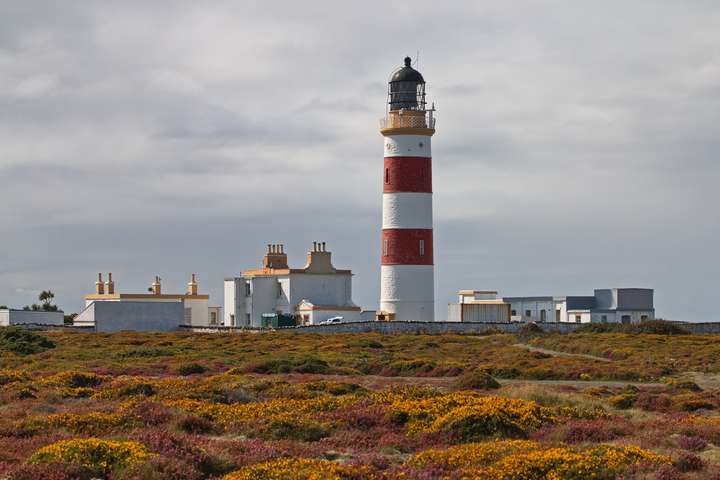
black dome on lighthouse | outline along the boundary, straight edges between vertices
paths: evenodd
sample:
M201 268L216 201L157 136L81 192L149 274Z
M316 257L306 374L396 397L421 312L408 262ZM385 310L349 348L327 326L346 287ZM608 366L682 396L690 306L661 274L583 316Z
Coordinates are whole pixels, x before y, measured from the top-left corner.
M423 76L416 70L411 67L412 60L409 56L404 59L405 66L400 68L394 72L389 82L388 89L388 101L391 111L404 110L425 110L425 82Z
M425 83L423 76L416 70L411 67L411 63L412 61L410 57L405 57L404 61L405 65L396 71L391 78L390 82L406 82Z

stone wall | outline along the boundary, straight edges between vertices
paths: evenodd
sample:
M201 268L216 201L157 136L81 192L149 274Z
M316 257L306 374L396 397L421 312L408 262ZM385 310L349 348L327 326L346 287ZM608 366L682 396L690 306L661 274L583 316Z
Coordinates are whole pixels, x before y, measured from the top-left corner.
M449 333L483 333L491 331L510 333L515 332L526 324L521 322L503 323L463 322L437 322L399 321L386 322L369 321L365 322L355 322L326 325L311 325L300 327L281 329L298 333L358 333L375 332L383 334L416 333L438 334ZM693 333L702 334L720 334L720 321L710 323L681 323L681 327ZM569 333L587 324L563 323L544 323L539 325L545 332ZM243 328L225 327L197 328L181 327L198 332L222 332L243 331ZM259 331L256 329L245 329L249 331Z

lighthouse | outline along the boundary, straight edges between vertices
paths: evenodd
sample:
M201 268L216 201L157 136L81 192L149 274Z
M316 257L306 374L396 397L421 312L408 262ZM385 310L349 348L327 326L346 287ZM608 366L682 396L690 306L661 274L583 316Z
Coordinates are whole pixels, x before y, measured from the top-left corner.
M434 107L426 108L425 81L421 73L414 69L410 58L406 57L403 65L393 73L389 82L386 115L381 121L380 131L384 139L384 151L381 259L381 287L380 310L377 315L378 320L423 321L434 321L433 225L432 202L431 139L435 131Z

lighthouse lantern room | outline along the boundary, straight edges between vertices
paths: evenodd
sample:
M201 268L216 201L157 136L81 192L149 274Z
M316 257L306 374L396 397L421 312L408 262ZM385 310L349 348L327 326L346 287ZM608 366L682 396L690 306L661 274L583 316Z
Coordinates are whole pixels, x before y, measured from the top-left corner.
M378 320L434 321L434 294L431 141L435 129L434 107L426 108L425 81L421 73L414 69L410 57L405 57L405 64L393 73L389 81L386 117L381 120L380 131L384 138L383 209L381 256L381 290L380 309L377 315Z

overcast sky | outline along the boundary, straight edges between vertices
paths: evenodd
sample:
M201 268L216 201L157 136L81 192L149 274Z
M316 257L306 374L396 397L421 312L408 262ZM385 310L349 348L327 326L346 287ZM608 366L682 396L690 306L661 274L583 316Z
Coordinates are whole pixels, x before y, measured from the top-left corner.
M419 66L439 113L433 153L437 317L442 320L458 289L498 289L501 295L591 295L594 288L632 286L655 288L657 316L681 320L720 321L717 304L719 282L720 184L720 4L716 1L588 1L438 2L98 1L46 2L5 0L0 5L0 303L18 307L33 302L42 288L56 291L58 304L68 312L78 311L98 272L113 271L119 291L144 291L157 273L164 279L164 290L181 292L193 271L214 304L222 304L222 279L258 265L267 243L284 243L292 265L301 267L312 240L326 241L336 266L354 270L354 301L365 309L378 305L383 144L377 122L384 113L387 77L406 55L420 54Z

